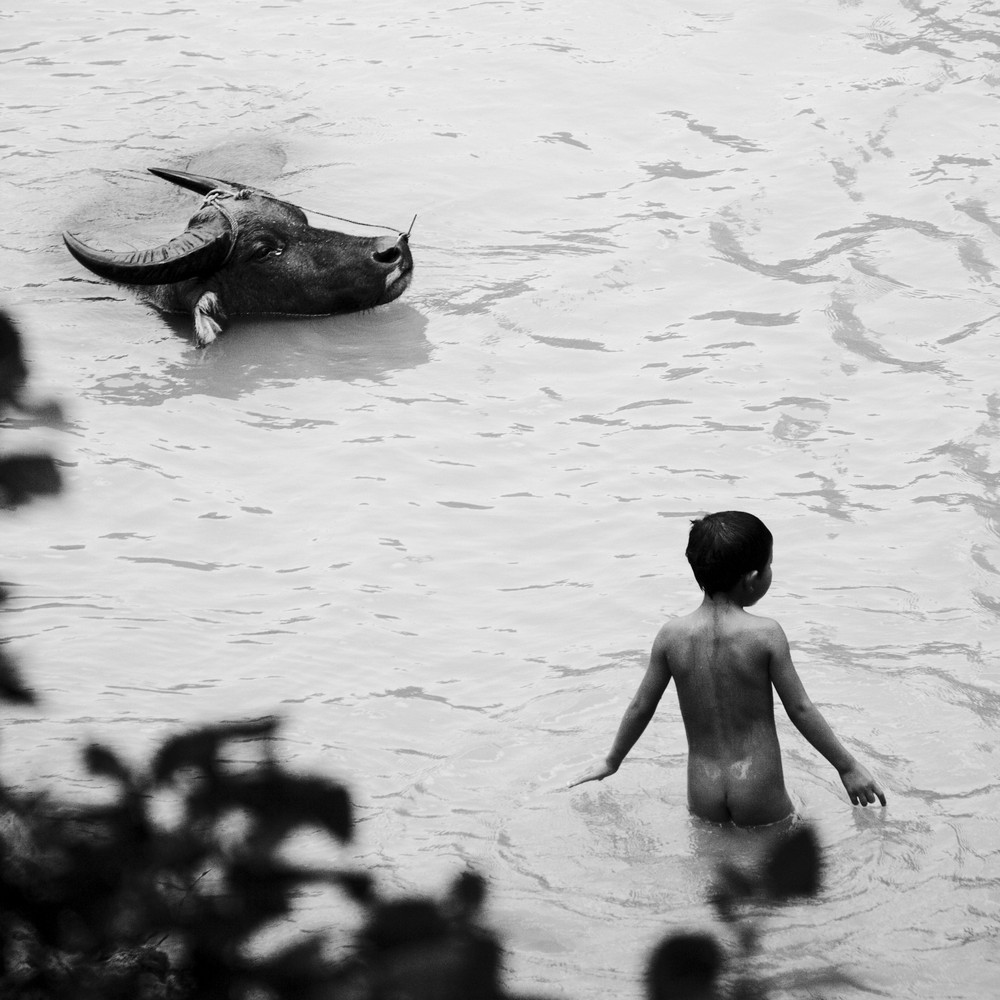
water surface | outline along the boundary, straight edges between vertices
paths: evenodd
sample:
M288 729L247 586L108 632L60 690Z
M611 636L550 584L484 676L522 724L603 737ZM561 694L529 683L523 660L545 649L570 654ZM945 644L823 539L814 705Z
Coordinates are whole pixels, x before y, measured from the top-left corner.
M494 919L508 937L510 987L575 998L638 997L646 952L667 929L711 922L703 894L714 861L746 847L692 822L684 811L684 740L672 694L628 763L612 781L566 793L564 783L606 749L661 621L699 599L682 556L690 517L731 506L756 511L775 532L774 586L759 611L783 622L807 688L846 743L880 775L891 800L887 810L851 810L833 770L779 717L788 783L828 850L825 900L775 915L767 926L768 969L786 972L840 962L890 997L985 998L994 987L1000 914L998 875L998 394L997 12L987 3L856 2L643 4L506 2L436 5L293 2L90 6L44 1L0 15L4 223L1 296L24 330L39 392L60 395L71 414L66 432L19 426L5 433L5 447L46 443L67 463L68 495L5 519L4 577L18 583L3 624L45 700L41 712L7 711L2 750L7 778L42 778L88 792L77 753L95 735L138 757L156 738L197 721L281 711L288 763L347 777L361 806L357 854L394 891L437 891L466 863L489 875ZM416 280L402 300L361 317L242 322L206 352L132 296L83 272L61 247L62 228L142 246L178 233L197 200L145 173L146 166L178 167L259 184L308 208L406 228L415 212ZM331 902L306 901L312 920L337 919Z

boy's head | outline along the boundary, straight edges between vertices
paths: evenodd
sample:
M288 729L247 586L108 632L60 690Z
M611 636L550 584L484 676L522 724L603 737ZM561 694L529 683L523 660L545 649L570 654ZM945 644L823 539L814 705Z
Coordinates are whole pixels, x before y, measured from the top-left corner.
M692 522L686 554L698 585L710 596L718 592L727 592L749 573L764 570L771 556L773 541L772 534L759 518L743 511L724 511L711 514Z

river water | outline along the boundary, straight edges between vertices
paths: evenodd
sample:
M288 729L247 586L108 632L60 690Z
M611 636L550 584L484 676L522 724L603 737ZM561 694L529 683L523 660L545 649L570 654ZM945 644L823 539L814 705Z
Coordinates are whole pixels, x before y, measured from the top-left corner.
M712 925L704 891L715 861L750 848L690 819L685 810L685 744L672 692L620 774L569 792L565 783L606 750L661 621L699 601L683 555L689 519L711 509L756 511L775 532L774 586L758 610L783 622L806 686L844 741L886 785L887 809L851 810L835 774L778 712L788 785L827 848L824 899L772 915L765 928L766 970L779 974L842 964L876 996L971 999L995 996L1000 909L1000 683L1000 503L998 124L1000 17L993 3L880 0L652 3L524 0L446 4L302 2L35 3L0 13L3 193L0 299L23 329L39 395L59 396L70 415L65 431L19 424L3 433L5 447L50 446L66 464L67 494L4 518L3 578L17 584L2 625L44 701L38 711L4 709L3 775L88 790L78 752L93 737L138 758L159 738L195 722L281 712L287 764L346 778L359 804L357 862L374 868L388 892L437 892L467 864L490 878L490 917L506 937L509 987L574 998L640 997L644 956L666 930ZM176 167L254 183L314 210L406 228L414 213L415 282L400 301L358 317L241 322L207 351L126 291L95 280L64 252L61 229L142 247L178 233L198 200L145 173L146 166ZM333 901L313 899L302 919L337 920Z

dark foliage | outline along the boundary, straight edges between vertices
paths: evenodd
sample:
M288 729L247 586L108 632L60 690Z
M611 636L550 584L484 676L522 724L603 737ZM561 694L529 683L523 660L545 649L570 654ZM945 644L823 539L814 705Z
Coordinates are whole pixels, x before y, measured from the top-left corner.
M23 682L17 665L8 655L4 648L0 645L0 699L9 702L24 704L33 704L35 700L34 692ZM4 595L0 597L0 602L4 600Z
M765 892L772 898L780 901L791 900L797 897L808 898L817 896L821 888L822 866L821 848L815 832L811 826L802 826L786 839L780 841L768 859L764 875Z
M664 939L651 953L646 974L646 993L649 1000L705 1000L717 995L717 986L725 964L724 952L715 937L706 933L679 933Z
M59 408L52 404L37 404L30 401L25 392L28 375L28 368L23 351L20 333L10 318L0 310L0 426L8 422L12 411L33 419L50 423L60 421ZM37 496L52 495L61 491L61 478L55 460L48 454L21 454L17 455L0 455L0 507L13 508L28 502ZM0 637L0 699L30 705L34 700L34 694L22 679L16 663L2 646L4 640ZM6 592L0 588L0 604L8 597Z
M104 1000L118 996L210 1000L245 998L399 998L472 1000L500 997L501 949L496 937L478 924L486 886L474 873L460 876L446 899L383 899L368 875L342 868L309 868L285 862L281 850L287 838L303 826L323 831L337 844L349 841L353 827L348 792L338 781L289 773L273 761L271 742L276 723L271 719L205 728L166 742L147 771L131 767L106 746L90 745L83 755L92 772L111 783L112 797L100 805L77 805L3 790L0 836L0 929L3 935L0 993L5 998ZM300 891L312 885L333 885L365 908L366 920L336 943L317 935L268 955L255 948L255 936L288 916ZM182 785L170 819L155 817L157 797ZM252 749L258 753L239 765L230 761ZM337 946L338 958L327 957L331 943Z
M29 370L23 354L20 333L10 318L0 311L0 422L7 421L12 410L35 420L58 422L61 418L58 406L50 403L37 404L29 400L24 392ZM9 508L19 506L38 496L52 495L61 491L62 483L56 463L50 455L38 453L0 456L0 504Z
M708 899L733 944L723 965L715 960L723 953L719 939L708 937L718 946L714 951L703 937L679 935L661 944L659 951L674 942L683 960L669 963L662 957L650 964L648 979L659 976L659 991L648 990L651 1000L683 1000L766 1000L777 990L812 995L812 989L849 986L859 988L863 985L834 967L769 975L762 974L757 960L761 953L762 919L777 907L819 896L822 887L823 859L818 837L812 825L801 824L777 837L753 867L719 866Z
M821 889L822 857L819 842L815 832L811 826L801 825L779 840L763 862L761 871L742 869L732 865L723 865L718 869L710 900L720 919L728 923L739 923L748 903L783 903L794 899L815 897Z

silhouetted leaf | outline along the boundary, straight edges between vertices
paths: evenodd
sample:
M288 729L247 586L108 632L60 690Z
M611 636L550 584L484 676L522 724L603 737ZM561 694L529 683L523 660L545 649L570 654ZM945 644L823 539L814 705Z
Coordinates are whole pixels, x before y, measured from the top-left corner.
M343 872L338 875L337 881L349 898L358 903L368 903L372 901L374 896L374 881L368 873L360 872Z
M258 857L232 864L227 874L227 883L233 895L233 903L240 911L240 919L245 934L251 928L285 915L289 912L293 893L303 882L303 872L297 868L274 862L269 858Z
M718 867L715 880L709 892L709 901L713 906L720 918L728 922L736 919L735 907L740 903L753 897L757 889L757 882L750 874L732 864L723 864Z
M295 866L276 861L269 857L258 857L246 859L232 865L229 872L228 881L235 892L250 894L262 893L272 894L278 892L289 896L307 884L328 884L342 889L353 900L360 903L372 902L374 898L374 884L371 875L363 872L347 872L336 869Z
M6 314L0 311L0 402L9 401L16 395L17 391L27 378L28 371L23 355L20 334L13 322Z
M448 923L436 903L431 900L418 898L411 898L384 903L375 909L361 938L371 949L380 954L402 947L443 939L448 932Z
M0 646L0 698L9 702L21 704L35 704L37 700L35 693L25 685L15 664Z
M471 871L467 871L460 874L453 883L450 894L451 900L461 916L466 919L472 919L478 914L485 901L487 891L485 879L477 873Z
M226 804L248 810L254 815L261 829L277 839L299 826L316 826L327 831L343 842L349 841L353 827L353 816L349 793L341 784L323 777L293 775L270 767L252 773L233 776L217 786L213 794Z
M227 723L205 727L170 738L164 742L154 757L152 767L154 781L159 784L169 783L180 769L192 768L207 776L214 776L218 771L220 748L228 741L240 739L251 739L271 736L277 727L279 721L271 716L261 719L238 723Z
M219 748L224 738L216 730L208 729L179 735L168 739L157 752L153 761L152 770L154 781L159 784L168 783L175 777L178 771L191 768L203 774L214 774L218 767Z
M662 940L651 953L646 972L646 994L649 1000L711 1000L718 996L717 983L724 965L724 952L715 937L706 933L676 933Z
M130 773L126 766L112 750L100 744L90 743L84 751L84 761L89 771L93 774L111 778L126 784L130 783Z
M802 826L777 844L767 862L764 875L766 891L774 900L786 900L797 896L812 897L818 893L821 885L822 865L821 850L817 835L811 826Z
M15 506L23 504L37 496L58 494L62 487L61 476L52 457L45 454L21 454L0 459L0 488L6 505Z

